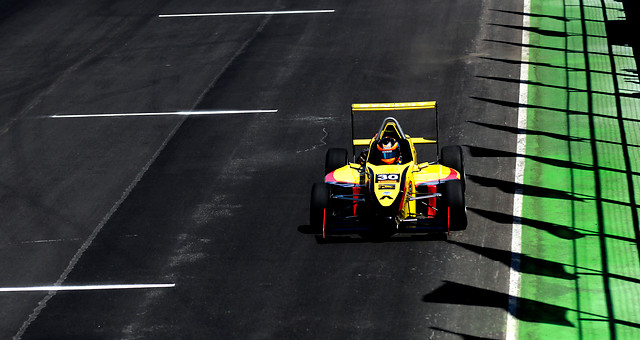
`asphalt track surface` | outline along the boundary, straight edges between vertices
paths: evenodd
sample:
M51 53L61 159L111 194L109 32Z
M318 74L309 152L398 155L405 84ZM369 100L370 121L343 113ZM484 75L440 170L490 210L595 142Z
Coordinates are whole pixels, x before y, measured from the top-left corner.
M514 157L489 157L495 150L514 152L515 136L490 126L516 126L517 109L499 102L517 102L518 84L498 79L518 79L522 17L521 1L322 1L298 3L290 1L164 1L31 1L14 5L0 14L0 178L0 287L69 286L164 283L176 285L168 288L43 292L0 292L0 338L290 338L400 338L503 338L506 324L512 199ZM328 147L349 147L349 108L351 103L437 100L441 116L441 143L465 146L469 229L447 237L397 237L381 243L355 237L323 239L307 227L310 185L322 180L324 155ZM265 109L276 113L181 116L55 118L51 115ZM333 13L174 18L158 18L159 14L332 9ZM409 134L421 135L411 129L425 118L417 117L401 122Z

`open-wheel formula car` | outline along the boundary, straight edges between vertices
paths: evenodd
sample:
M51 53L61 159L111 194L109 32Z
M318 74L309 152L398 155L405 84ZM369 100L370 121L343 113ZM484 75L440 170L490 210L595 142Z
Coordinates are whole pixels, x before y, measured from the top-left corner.
M336 234L369 234L386 237L399 233L448 232L454 230L465 230L467 225L467 216L465 200L465 177L462 148L456 145L438 148L438 118L436 101L430 102L353 104L351 117L353 157L354 162L350 162L347 149L330 148L326 155L324 183L313 184L310 206L310 225L317 230L322 229L322 236ZM436 123L436 139L413 137L405 133L397 120L392 117L386 117L372 139L354 139L353 114L358 111L418 110L419 109L433 109ZM437 160L430 162L418 162L415 144L435 144ZM367 147L356 160L356 146Z

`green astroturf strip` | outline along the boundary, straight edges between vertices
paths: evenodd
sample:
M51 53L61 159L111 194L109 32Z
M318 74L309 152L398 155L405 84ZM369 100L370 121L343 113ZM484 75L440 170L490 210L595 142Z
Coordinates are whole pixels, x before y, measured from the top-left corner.
M530 54L527 123L527 138L522 217L522 244L521 289L517 317L519 321L518 338L524 339L640 339L640 256L639 252L640 156L640 85L631 47L611 45L607 35L607 20L624 20L623 2L612 0L531 0Z

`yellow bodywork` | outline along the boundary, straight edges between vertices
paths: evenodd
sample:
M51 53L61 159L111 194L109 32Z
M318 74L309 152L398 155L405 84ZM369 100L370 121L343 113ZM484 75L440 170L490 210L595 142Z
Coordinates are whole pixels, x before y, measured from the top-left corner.
M326 183L363 188L373 189L372 196L383 206L390 206L400 194L404 195L403 203L398 216L401 219L416 217L416 201L409 199L416 196L416 187L432 185L436 185L443 181L456 179L460 179L460 174L455 170L439 164L430 165L426 163L417 164L413 162L400 165L378 165L366 164L366 168L353 163L342 167L326 175L325 179ZM371 179L372 173L375 178Z
M414 138L404 133L396 120L390 116L384 120L379 132L371 139L356 139L352 137L352 144L354 148L354 155L356 146L368 146L365 160L362 164L356 163L351 163L339 168L325 176L325 183L353 189L354 204L357 197L368 196L383 208L398 207L397 217L400 221L417 217L416 199L435 199L435 188L430 186L438 185L444 181L461 179L458 171L439 164L419 163L414 144L436 144L437 140L418 137ZM436 109L436 128L437 126L437 106L435 101L425 101L421 102L389 103L352 104L352 135L353 137L353 113L357 111L382 111L428 109ZM390 136L401 142L402 158L401 164L393 165L381 164L375 149L377 141L384 136Z

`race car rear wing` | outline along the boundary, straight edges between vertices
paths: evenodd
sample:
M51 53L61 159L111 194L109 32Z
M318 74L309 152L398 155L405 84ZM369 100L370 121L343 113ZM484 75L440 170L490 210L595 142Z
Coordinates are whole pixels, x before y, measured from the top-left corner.
M368 146L371 140L371 139L355 139L354 116L354 112L379 111L409 110L424 109L435 109L436 139L434 140L411 137L412 142L418 144L436 144L437 156L439 159L439 149L438 145L439 135L439 125L437 105L436 101L424 101L422 102L412 102L390 103L372 103L352 104L351 115L352 145L354 158L355 156L356 146ZM400 132L404 139L404 134L401 130ZM383 123L383 128L386 123Z

